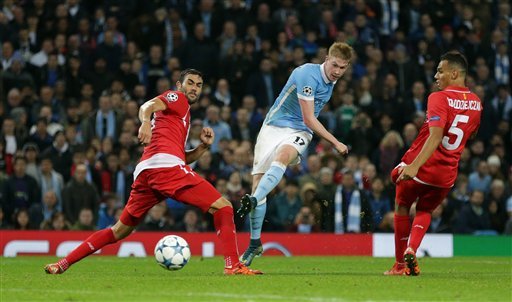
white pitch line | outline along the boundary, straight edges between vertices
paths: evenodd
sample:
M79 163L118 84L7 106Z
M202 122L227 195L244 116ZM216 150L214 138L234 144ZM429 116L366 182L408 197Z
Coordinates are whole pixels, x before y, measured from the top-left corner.
M206 292L204 293L188 293L187 296L198 296L213 297L228 298L239 299L256 300L262 299L269 300L267 299L280 300L284 300L303 301L324 302L322 301L337 302L342 302L347 300L331 297L332 298L318 297L305 297L273 295L271 294L234 294L224 293Z
M343 302L348 300L332 297L329 298L325 297L311 297L287 296L267 294L235 294L211 292L199 293L191 293L178 294L174 293L168 295L175 298L180 296L187 297L207 297L216 298L233 299L249 301L264 300L272 300L295 301L327 302ZM49 289L45 290L41 289L21 288L6 288L1 290L3 292L38 292L47 293L70 294L94 294L99 291L63 289ZM167 296L166 294L162 294L161 297Z

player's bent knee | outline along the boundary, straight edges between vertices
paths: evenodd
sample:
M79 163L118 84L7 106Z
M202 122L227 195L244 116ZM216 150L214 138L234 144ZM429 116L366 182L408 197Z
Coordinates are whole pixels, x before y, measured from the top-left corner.
M213 214L216 211L222 209L220 208L228 207L232 207L232 205L230 201L223 197L218 198L215 202L211 204L209 212Z
M131 234L134 229L134 226L125 225L124 223L119 220L118 220L115 225L111 228L115 238L117 239L115 240L120 240L125 238L129 235Z

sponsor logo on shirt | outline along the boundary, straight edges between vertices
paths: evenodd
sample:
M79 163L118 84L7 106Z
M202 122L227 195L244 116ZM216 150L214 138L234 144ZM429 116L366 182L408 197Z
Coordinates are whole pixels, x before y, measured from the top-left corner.
M433 116L429 118L429 121L439 121L441 119L440 116Z

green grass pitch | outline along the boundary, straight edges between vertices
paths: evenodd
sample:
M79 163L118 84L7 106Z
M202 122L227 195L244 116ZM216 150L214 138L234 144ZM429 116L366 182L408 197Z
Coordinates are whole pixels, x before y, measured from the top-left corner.
M289 257L269 256L256 259L253 266L266 272L261 276L226 276L222 274L223 261L220 257L203 259L195 255L182 271L167 271L157 265L153 257L143 258L121 258L101 256L92 256L78 263L63 275L46 275L43 270L44 264L55 261L55 257L24 256L15 258L0 258L0 301L288 301L508 301L512 301L512 261L510 257L484 257L420 258L419 262L422 272L419 277L383 276L382 273L392 265L393 259L362 257Z

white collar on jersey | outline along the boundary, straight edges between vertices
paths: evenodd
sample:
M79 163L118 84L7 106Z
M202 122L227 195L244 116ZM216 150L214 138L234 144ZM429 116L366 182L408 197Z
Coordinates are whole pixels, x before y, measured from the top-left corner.
M325 63L323 63L320 65L321 73L322 77L325 83L326 84L327 84L331 83L331 81L328 78L325 71ZM333 82L333 85L336 84L337 81L332 82L332 84Z

